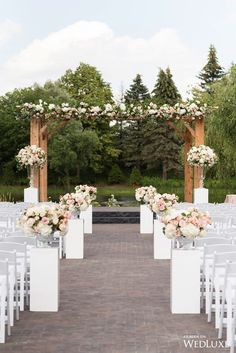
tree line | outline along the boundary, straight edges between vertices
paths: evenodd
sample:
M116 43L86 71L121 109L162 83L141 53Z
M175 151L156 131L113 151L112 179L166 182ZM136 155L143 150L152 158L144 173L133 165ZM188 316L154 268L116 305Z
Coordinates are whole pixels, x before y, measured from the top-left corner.
M86 182L94 183L100 181L115 183L124 182L128 180L132 183L138 183L142 175L158 175L164 179L182 176L183 172L182 151L183 142L173 129L159 119L154 117L149 119L130 122L115 122L111 124L103 119L91 121L86 120L69 122L56 133L49 141L49 184L64 184L68 189L71 183ZM25 175L16 169L15 156L17 150L29 143L29 122L17 119L17 106L25 102L38 102L39 98L47 102L60 103L67 102L71 105L78 107L81 102L100 106L113 101L114 97L110 85L104 81L101 73L94 67L88 64L82 63L74 70L69 70L55 82L47 82L42 86L37 84L23 89L17 89L0 97L0 129L1 133L0 148L0 183L25 183ZM218 153L221 161L212 172L212 176L222 177L224 175L235 176L236 159L234 155L234 144L235 136L233 128L236 123L235 101L236 91L236 68L233 64L227 73L218 62L216 50L211 44L207 62L199 74L200 85L192 90L193 97L218 108L212 112L206 123L206 131L207 141ZM171 69L159 69L154 89L150 92L143 82L141 74L137 74L130 86L121 96L120 101L129 104L154 102L159 106L166 104L173 105L182 99L172 76Z

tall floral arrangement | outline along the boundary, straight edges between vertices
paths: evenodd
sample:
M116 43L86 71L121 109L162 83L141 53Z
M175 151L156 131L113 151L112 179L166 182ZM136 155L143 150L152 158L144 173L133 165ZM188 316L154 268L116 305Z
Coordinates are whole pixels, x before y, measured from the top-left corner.
M29 167L39 168L43 166L45 164L46 160L46 154L44 150L39 147L35 145L28 145L21 149L20 150L16 156L16 160L20 168Z
M204 145L200 145L198 146L194 146L190 149L188 153L187 158L188 163L192 166L208 167L212 167L218 160L217 156L214 151L214 150L209 147L209 146Z
M51 205L42 205L30 207L24 211L19 220L19 224L23 229L25 233L33 235L40 235L44 237L48 237L51 234L57 231L61 231L61 234L65 234L67 230L68 219L70 218L70 213L62 208L57 204Z
M187 210L180 213L177 213L163 217L161 220L164 225L163 231L167 238L172 239L180 239L181 237L186 238L192 240L198 236L203 237L206 233L205 229L207 225L211 224L211 218L209 212L202 212L195 208L191 208Z
M136 200L142 204L149 204L150 200L154 197L154 195L156 192L156 188L150 185L151 186L146 186L138 188L135 191L135 196Z

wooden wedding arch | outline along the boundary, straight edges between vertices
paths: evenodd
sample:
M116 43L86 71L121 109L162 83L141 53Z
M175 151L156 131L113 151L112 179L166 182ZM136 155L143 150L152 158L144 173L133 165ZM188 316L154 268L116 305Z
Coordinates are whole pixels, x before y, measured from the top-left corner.
M108 103L103 110L98 107L87 107L82 105L79 109L73 108L67 108L67 112L62 114L62 120L59 111L60 110L57 106L50 114L42 111L36 114L33 108L37 105L25 103L32 108L23 107L24 113L30 117L30 144L40 146L47 154L48 148L48 141L52 134L72 118L90 118L95 119L103 117L112 120L130 120L130 121L147 118L153 116L164 117L168 125L175 130L184 142L184 200L191 203L193 199L193 187L196 188L200 187L201 167L196 167L192 168L187 161L187 153L193 145L197 145L204 144L204 123L206 110L200 108L194 103L184 103L186 104L175 108L165 105L159 109L155 109L155 104L150 105L144 109L143 107L132 107L132 111L125 110L124 108L114 108ZM33 186L39 189L39 200L44 202L48 200L47 192L48 182L48 168L47 163L41 169L33 171ZM53 131L48 132L48 118L52 116L61 118L57 121ZM175 122L174 118L183 122L181 130ZM179 112L182 107L181 114Z

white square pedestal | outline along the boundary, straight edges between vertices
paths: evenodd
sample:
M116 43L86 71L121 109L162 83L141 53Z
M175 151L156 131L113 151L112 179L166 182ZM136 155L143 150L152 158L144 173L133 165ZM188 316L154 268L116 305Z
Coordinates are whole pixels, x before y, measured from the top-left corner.
M38 189L36 188L30 187L25 189L24 190L24 202L31 203L38 203Z
M80 218L84 220L84 233L87 234L92 234L92 205L90 205L87 209L86 211L81 211L80 216Z
M191 250L173 249L172 251L171 266L171 312L174 314L200 314L200 251L195 249Z
M209 200L208 193L209 195L208 190L209 189L204 188L195 188L194 191L194 204L208 203L208 198Z
M140 233L143 234L152 234L153 232L153 213L149 208L147 205L140 205Z
M172 244L170 239L169 239L164 235L163 230L164 224L162 223L158 220L154 220L154 259L170 259L171 257L171 248Z
M57 248L32 248L30 251L30 311L54 312L58 312L59 302L59 254Z
M64 242L66 257L66 259L83 259L84 257L84 223L83 219L73 219L68 221L68 231L64 238Z

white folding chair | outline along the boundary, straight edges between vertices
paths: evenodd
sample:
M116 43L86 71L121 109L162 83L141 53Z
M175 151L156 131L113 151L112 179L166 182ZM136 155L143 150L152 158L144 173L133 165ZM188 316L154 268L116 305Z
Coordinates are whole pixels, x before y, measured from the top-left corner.
M232 341L234 341L234 335L232 335L233 321L232 312L233 314L233 305L235 309L236 302L234 302L236 287L236 262L231 263L227 260L225 267L225 272L223 285L222 302L220 308L220 317L219 326L218 339L222 339L224 323L226 324L226 342L228 346L232 346ZM226 303L228 305L225 311ZM226 318L224 317L226 311Z
M10 330L9 309L9 289L8 268L8 261L6 260L4 261L0 261L0 343L5 343L5 325L7 324L8 331L8 335L10 335L11 331Z
M0 250L7 251L16 251L17 267L17 277L20 289L19 288L20 306L20 310L22 311L24 310L25 294L24 288L26 288L26 300L28 304L28 289L27 268L27 251L26 244L21 244L12 242L0 242Z

